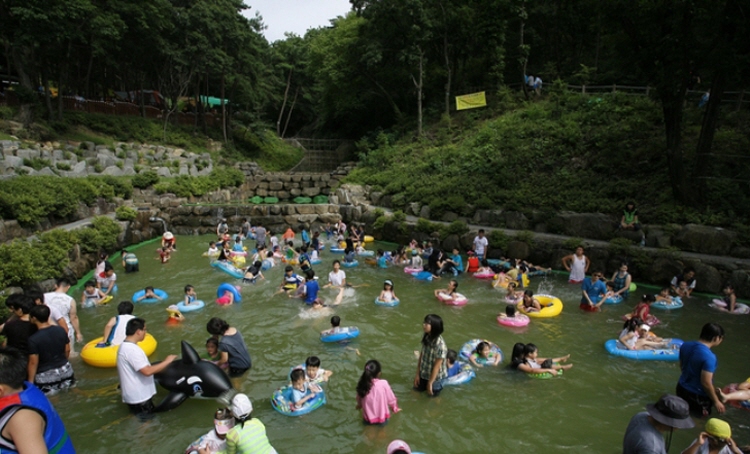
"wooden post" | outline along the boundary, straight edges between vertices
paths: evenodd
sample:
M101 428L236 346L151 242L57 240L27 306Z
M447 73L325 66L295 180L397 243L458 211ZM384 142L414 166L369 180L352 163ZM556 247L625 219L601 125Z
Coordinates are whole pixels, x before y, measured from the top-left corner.
M648 86L646 86L646 96L648 97L650 93L650 87Z
M581 87L582 89L582 94L586 94L586 87L584 83Z
M612 92L615 93L616 93L616 84L613 84L612 88Z

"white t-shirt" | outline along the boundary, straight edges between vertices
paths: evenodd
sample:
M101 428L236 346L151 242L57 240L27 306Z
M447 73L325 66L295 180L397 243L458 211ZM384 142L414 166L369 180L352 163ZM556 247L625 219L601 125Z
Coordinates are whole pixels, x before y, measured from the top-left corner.
M50 319L54 320L56 324L60 318L64 318L68 326L68 333L71 338L74 331L70 318L71 305L75 305L75 300L67 294L58 292L50 292L44 294L44 302L50 309Z
M474 249L476 255L481 257L485 254L485 249L488 245L487 237L482 237L476 236L473 241Z
M144 351L134 343L130 342L123 342L120 346L117 356L117 367L122 393L123 402L127 404L139 404L148 401L156 392L155 382L153 376L147 376L139 372L143 368L151 365Z
M331 285L338 287L342 286L345 279L346 279L346 275L344 271L340 269L337 273L333 271L329 272L329 281Z
M112 340L110 342L111 345L120 345L124 342L126 335L126 329L127 323L131 320L135 318L135 316L128 314L124 314L116 316L116 324L110 336Z
M116 278L116 273L113 273L112 276L108 277L102 277L101 275L97 275L96 279L97 281L100 285L101 289L109 289L110 287L111 286L115 284L117 277Z

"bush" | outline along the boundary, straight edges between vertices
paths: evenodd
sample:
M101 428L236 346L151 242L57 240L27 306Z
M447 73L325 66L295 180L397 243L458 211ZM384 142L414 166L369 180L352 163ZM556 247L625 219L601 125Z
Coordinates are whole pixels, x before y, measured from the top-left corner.
M428 220L420 217L417 221L416 228L417 231L422 233L431 234L440 230L440 224L432 222Z
M34 170L38 171L46 167L51 167L51 163L48 159L38 158L23 158L23 165L29 167L33 168Z
M88 228L82 228L74 231L76 235L77 241L82 251L87 252L110 251L114 249L117 244L117 239L121 231L121 227L117 222L107 217L97 217L92 220L92 226Z
M507 246L510 240L508 236L501 230L494 230L489 233L488 237L489 247L494 248L500 249L504 251L507 250Z
M219 169L214 169L209 176L194 177L192 176L179 176L170 182L159 183L154 185L154 189L158 194L171 193L179 197L187 197L194 196L199 197L216 190L240 186L245 180L245 176L240 170L233 168L223 168Z
M143 172L133 176L131 183L134 188L145 189L158 183L160 179L156 172L148 170L150 171Z
M440 231L441 237L444 238L450 235L454 234L460 236L470 231L466 223L462 221L457 220L447 225L443 225Z
M565 249L575 250L579 247L583 247L584 245L584 241L582 238L572 237L571 238L567 238L562 244Z
M0 120L12 120L15 114L15 113L14 109L8 106L0 105Z
M131 221L137 218L137 211L131 207L125 206L121 206L116 209L115 216L117 220L124 221Z
M71 166L70 165L66 163L58 162L57 164L56 162L56 167L58 170L65 171L69 171L71 170Z
M530 231L522 231L517 233L514 239L517 241L523 242L530 246L530 247L534 245L534 233Z

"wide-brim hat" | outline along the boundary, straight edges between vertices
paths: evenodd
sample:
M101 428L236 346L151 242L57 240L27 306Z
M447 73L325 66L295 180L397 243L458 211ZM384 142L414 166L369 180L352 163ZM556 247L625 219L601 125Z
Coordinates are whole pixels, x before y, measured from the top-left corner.
M403 451L407 453L411 453L412 452L410 447L405 441L397 439L392 441L387 448L387 454L391 454L397 451Z
M681 429L694 428L694 423L690 417L688 402L683 399L674 395L664 394L656 404L650 404L646 406L646 410L653 419L660 423L674 428Z

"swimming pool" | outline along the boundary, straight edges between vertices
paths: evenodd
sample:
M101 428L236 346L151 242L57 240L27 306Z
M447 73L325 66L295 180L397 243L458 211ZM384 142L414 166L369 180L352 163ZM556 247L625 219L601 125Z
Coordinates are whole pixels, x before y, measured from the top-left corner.
M642 288L623 305L606 305L603 314L584 313L578 309L580 287L567 284L563 275L532 279L531 288L556 295L566 304L560 317L533 320L526 328L517 331L497 325L496 314L505 308L503 291L493 290L488 282L461 275L458 290L470 299L465 307L450 307L433 298L433 290L447 286L447 278L425 283L412 280L401 268L380 269L363 265L345 270L350 284L370 284L356 289L334 312L342 318L342 326L357 325L361 335L347 346L321 343L318 333L329 326L328 318L302 318L302 301L274 295L283 275L281 266L264 273L268 280L242 288L243 303L221 308L213 303L218 284L234 280L209 266L208 259L201 256L212 236L187 236L178 238L179 249L165 266L156 261L156 243L139 247L140 272L126 275L117 262L119 295L106 307L78 310L86 342L100 335L105 322L116 313L116 305L147 285L161 288L171 296L167 303L136 306L136 315L144 317L159 346L151 361L179 351L180 340L187 340L202 354L208 335L204 325L213 316L223 317L242 331L253 360L253 369L241 380L241 389L253 400L254 415L265 424L272 444L281 453L382 453L392 438L404 438L414 449L428 453L569 452L620 453L622 437L630 417L665 392L673 392L680 370L676 363L636 362L608 356L603 342L616 336L621 328L620 316L632 309ZM79 453L181 453L188 444L210 429L217 404L214 400L193 400L144 424L131 417L120 398L116 369L93 369L75 357L72 361L79 382L76 390L52 398ZM435 400L411 390L424 315L438 313L446 323L444 337L449 347L458 350L465 341L483 337L499 345L507 358L514 342L533 342L540 348L540 356L559 356L570 352L574 367L558 380L533 380L505 367L477 370L477 377L466 385L448 388ZM671 312L652 310L663 322L655 330L660 336L695 340L706 321L719 321L727 331L726 341L714 350L720 360L715 382L721 385L746 379L750 372L745 360L750 318L719 313L707 307L708 299L697 297L688 301L683 309ZM321 357L322 367L335 372L326 388L327 405L299 419L282 416L271 408L270 394L285 383L291 366L302 363L309 354ZM393 416L386 427L364 427L355 404L355 387L367 359L379 359L403 411ZM187 283L195 286L199 298L208 303L204 310L185 314L186 320L181 326L166 326L166 305L178 302ZM730 408L724 418L733 425L735 441L750 444L746 411ZM401 305L383 308L373 303L385 279L392 280ZM684 450L698 433L698 429L675 432L672 451ZM314 267L324 283L335 255L323 251L323 264ZM322 296L331 301L335 293L322 289ZM167 393L160 388L155 403Z

